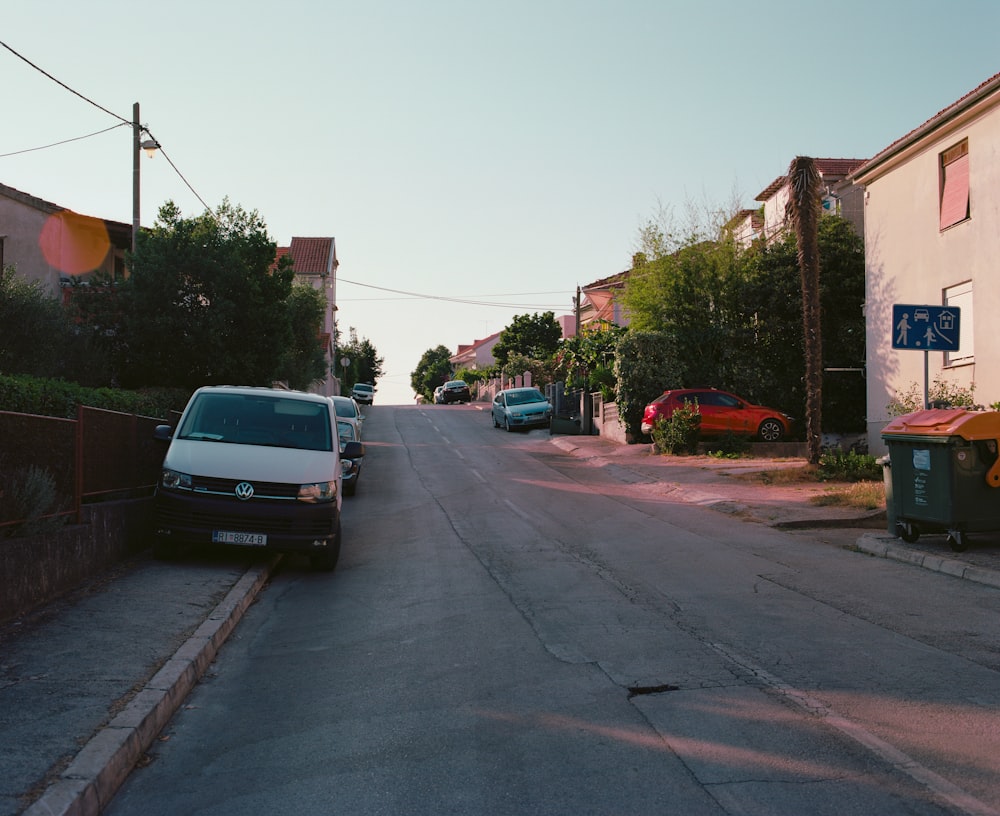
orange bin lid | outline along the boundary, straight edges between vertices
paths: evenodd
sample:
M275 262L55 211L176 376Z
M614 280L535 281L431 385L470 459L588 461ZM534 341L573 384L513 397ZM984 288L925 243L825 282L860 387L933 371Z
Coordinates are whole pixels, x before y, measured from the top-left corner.
M922 410L894 418L882 431L882 436L909 435L947 437L958 436L968 441L988 439L1000 439L1000 411L971 411L960 408L924 409Z

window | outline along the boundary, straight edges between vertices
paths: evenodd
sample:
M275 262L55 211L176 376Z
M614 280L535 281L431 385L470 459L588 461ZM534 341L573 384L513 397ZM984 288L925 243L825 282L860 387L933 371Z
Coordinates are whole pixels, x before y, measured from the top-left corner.
M943 152L940 157L941 169L940 229L943 230L969 218L969 160L967 139Z
M959 339L959 350L952 352L945 352L944 365L949 366L974 362L973 333L973 310L972 281L967 282L944 289L944 306L960 308Z

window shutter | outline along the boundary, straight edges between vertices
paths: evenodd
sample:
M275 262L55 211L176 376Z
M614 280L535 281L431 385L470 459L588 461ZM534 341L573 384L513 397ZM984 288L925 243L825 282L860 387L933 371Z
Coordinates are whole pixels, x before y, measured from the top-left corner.
M940 230L945 229L967 218L969 209L969 155L965 154L948 164L944 166L944 182L941 201L940 216Z

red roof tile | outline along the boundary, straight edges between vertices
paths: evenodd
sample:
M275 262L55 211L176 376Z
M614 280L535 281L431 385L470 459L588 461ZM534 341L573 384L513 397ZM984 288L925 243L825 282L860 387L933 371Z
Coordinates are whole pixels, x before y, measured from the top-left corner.
M288 252L293 261L294 271L298 274L305 274L322 275L330 272L331 255L335 261L334 238L309 238L293 237Z

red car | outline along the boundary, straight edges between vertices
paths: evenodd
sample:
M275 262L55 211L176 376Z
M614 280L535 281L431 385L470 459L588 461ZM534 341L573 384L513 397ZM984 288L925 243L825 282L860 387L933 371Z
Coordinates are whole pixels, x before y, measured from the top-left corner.
M754 436L762 441L775 442L790 434L792 429L792 419L784 413L771 408L755 405L733 394L715 389L670 389L645 407L641 427L642 433L649 434L659 418L669 419L676 408L688 403L697 403L701 418L701 435L706 436L717 436L732 433L737 435Z

